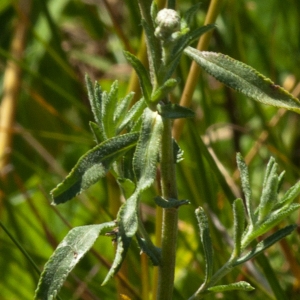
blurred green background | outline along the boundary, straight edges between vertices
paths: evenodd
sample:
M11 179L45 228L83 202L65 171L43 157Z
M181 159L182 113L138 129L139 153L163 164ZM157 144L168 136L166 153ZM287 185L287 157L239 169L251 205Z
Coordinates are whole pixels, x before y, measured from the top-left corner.
M71 227L114 220L121 200L117 185L109 175L81 196L58 207L50 206L49 191L61 181L82 154L95 145L88 123L92 119L83 78L86 72L93 80L98 80L105 91L116 78L120 85L119 96L124 96L132 86L139 93L131 81L132 72L122 53L122 49L141 54L144 45L137 1L101 0L0 0L0 7L0 177L0 222L28 253L41 270L55 248ZM232 233L232 214L230 203L241 194L239 186L239 175L236 170L235 155L239 150L249 163L254 199L259 200L264 168L270 156L275 156L281 170L286 170L286 178L281 190L286 190L298 180L300 175L300 143L299 116L295 113L258 104L230 90L202 72L193 99L192 107L196 112L196 118L186 123L179 143L184 151L184 159L178 166L178 183L180 199L190 199L192 204L180 209L178 253L174 299L187 299L200 285L204 276L202 250L194 213L195 208L201 204L210 215L216 258L216 268L227 260L230 252L227 236ZM296 0L224 0L209 47L210 51L221 52L246 63L299 97L300 91L300 2ZM104 287L100 286L113 259L114 247L108 237L100 237L93 249L79 264L68 278L60 294L62 299L122 299L120 294L128 295L131 299L151 299L151 282L153 267L133 244L119 275ZM299 299L300 269L299 233L296 231L284 241L272 247L264 257L230 273L222 283L247 280L256 288L255 292L218 294L217 299ZM0 298L5 300L18 299L32 299L38 280L36 271L1 227L0 232ZM146 228L154 236L155 228L155 206L153 200L155 189L144 194L142 213ZM176 75L183 79L173 94L174 101L179 101L191 62L184 56ZM193 23L195 27L203 24L210 1L204 0ZM186 0L177 2L179 11L185 11L198 1ZM299 223L299 215L295 214L286 223Z

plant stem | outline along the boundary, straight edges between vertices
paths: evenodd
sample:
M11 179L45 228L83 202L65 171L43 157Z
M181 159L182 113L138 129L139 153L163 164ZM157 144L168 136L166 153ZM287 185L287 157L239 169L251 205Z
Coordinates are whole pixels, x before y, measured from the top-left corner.
M188 77L185 84L184 91L182 92L182 96L180 101L180 105L188 107L190 106L192 99L193 93L196 87L200 73L200 69L198 65L193 61L189 73ZM204 25L208 24L212 24L215 22L221 8L223 0L211 0L207 14L205 20ZM186 119L183 118L175 120L173 128L173 135L176 141L178 141L181 135L182 131L184 127L185 120ZM200 37L197 47L198 50L203 51L207 49L212 33L212 31L208 31Z
M178 212L177 208L168 208L163 210L162 235L162 243L161 247L162 251L162 262L159 268L159 277L157 297L158 300L163 300L172 299L174 280L177 236L178 228L177 221L178 223ZM177 191L175 167L173 149L173 144L171 132L171 121L167 119L164 119L164 126L161 150L161 174L162 196L165 199L177 199Z
M189 300L200 299L205 296L202 294L201 293L205 292L208 288L213 286L222 278L231 271L233 267L232 264L233 262L230 260L222 266L212 277L210 281L206 284L201 286L196 292L196 293L189 298Z
M3 78L3 91L1 94L2 97L0 107L0 175L3 179L6 177L5 170L9 162L9 154L12 150L13 128L15 121L15 114L17 106L17 100L21 91L22 71L20 64L23 58L24 51L26 46L30 15L32 5L30 0L29 1L23 0L25 1L18 1L17 11L18 15L18 19L14 31L11 36L12 40L10 51L14 59L8 59Z

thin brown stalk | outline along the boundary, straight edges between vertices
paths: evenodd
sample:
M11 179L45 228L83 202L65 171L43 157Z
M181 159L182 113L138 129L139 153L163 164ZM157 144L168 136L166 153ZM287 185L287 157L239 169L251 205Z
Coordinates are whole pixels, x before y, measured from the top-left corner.
M193 60L189 73L182 95L180 102L181 106L189 107L192 101L192 97L197 84L200 73L200 67ZM211 0L209 8L206 16L204 25L216 23L215 22L221 8L222 0ZM209 31L201 36L198 43L197 48L198 50L203 51L207 49L209 44L210 39L213 31ZM173 130L173 137L177 140L179 140L185 123L185 119L178 119L174 121Z
M124 33L124 32L114 10L111 6L111 5L107 0L103 0L103 2L110 16L110 18L113 24L113 27L116 33L122 42L126 51L128 51L132 53L134 53L134 51L129 41L129 40Z
M21 85L21 66L16 62L22 60L27 38L28 24L27 20L31 9L31 0L20 0L17 7L16 7L18 18L12 39L10 52L16 61L8 60L4 74L3 93L0 110L0 129L1 127L0 136L0 176L4 178L5 176L5 167L9 161L9 153L11 152L12 136L12 131L10 130L14 124L17 101Z

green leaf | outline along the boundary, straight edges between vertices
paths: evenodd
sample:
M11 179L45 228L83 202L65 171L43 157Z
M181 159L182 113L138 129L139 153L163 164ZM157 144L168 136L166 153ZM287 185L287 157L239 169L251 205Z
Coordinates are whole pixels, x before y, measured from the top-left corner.
M90 120L89 125L91 130L94 136L96 143L99 144L103 142L104 141L104 137L103 132L101 128L98 124L91 121Z
M107 125L107 119L111 116L106 112L108 111L107 107L110 107L111 111L115 108L108 104L112 97L108 97L107 93L102 91L100 86L98 82L96 81L93 89L93 87L90 79L86 74L85 78L88 92L88 96L93 114L95 120L98 125L98 129L94 123L90 123L91 129L98 143L102 142L108 138L114 135L110 133L115 129L112 125L111 127L113 128L108 130ZM117 86L117 81L111 86L111 91L114 91Z
M135 103L131 108L126 114L120 125L119 125L117 129L117 133L119 133L124 129L131 123L136 123L142 114L145 108L147 107L144 98L142 98L142 99Z
M170 103L165 105L158 104L157 107L159 114L164 118L172 119L183 118L191 118L195 116L195 114L191 109L181 106L177 104Z
M162 136L163 124L161 116L156 112L151 111L150 109L146 108L143 115L143 120L142 127L139 139L137 145L133 160L134 171L138 182L137 185L137 189L141 191L151 186L155 178L156 174L156 167L158 159L158 155L160 150L161 138Z
M289 205L298 195L299 197L300 191L300 181L299 181L286 192L282 198L274 208L274 210L276 209L280 209L281 207Z
M236 266L245 262L253 258L277 242L293 232L297 227L297 225L289 225L279 230L264 240L260 242L248 253L242 257L237 260L234 264L234 266Z
M256 224L255 229L249 234L245 235L243 239L242 246L244 248L252 241L256 238L264 234L270 230L275 226L285 219L288 216L295 211L300 208L300 204L290 204L290 205L281 209L272 212L263 223L260 223Z
M210 24L203 26L196 29L192 31L190 31L183 35L175 41L175 43L172 47L171 51L168 56L168 60L166 61L165 66L161 66L161 68L159 71L159 77L162 82L163 82L171 77L177 66L183 52L191 43L197 39L206 32L215 28L215 25L211 24Z
M148 105L150 104L152 87L150 79L148 72L138 58L130 53L131 52L123 51L124 55L127 60L135 70L139 78L140 84L144 98Z
M100 234L105 230L116 226L115 222L108 222L103 224L82 226L72 229L58 246L46 264L43 272L39 280L38 286L36 291L35 298L36 299L46 300L55 298L62 286L68 275L91 247Z
M136 186L134 182L127 178L118 178L117 181L125 197L125 198L129 198L133 193L135 189Z
M181 56L185 48L186 48L193 42L198 39L199 39L200 36L216 27L214 24L209 24L205 25L190 31L185 34L176 41L176 45L173 49L172 51L172 55L174 59L177 57ZM172 57L169 58L172 59Z
M278 179L278 187L277 192L278 194L283 183L284 177L286 172L284 171L283 171L279 174Z
M120 100L115 109L113 120L116 125L116 127L119 126L124 119L125 117L125 111L126 113L132 100L134 95L134 92L130 92L130 93Z
M179 146L175 139L173 139L173 144L174 160L177 164L178 163L184 159L183 156L184 152Z
M253 287L248 283L244 281L241 281L239 282L226 285L220 285L208 288L208 291L213 292L224 292L237 290L246 291L251 291L255 289L254 287Z
M145 32L147 45L148 54L149 66L151 78L153 84L156 85L157 81L156 75L158 72L160 59L158 58L160 51L160 44L157 38L156 37L155 38L153 25L151 26L147 23L145 19L141 19L141 23ZM155 5L155 1L153 1L152 4Z
M140 193L140 192L137 188L134 193L130 196L122 206L119 211L118 214L117 219L119 226L119 232L122 236L131 238L137 232L138 226L138 197Z
M158 12L158 7L156 1L152 1L151 6L150 13L153 25L155 22L155 20L157 16Z
M112 265L109 271L101 285L105 285L119 270L126 256L129 247L131 242L131 238L129 238L121 232L120 231L120 226L117 241L117 247L115 257Z
M176 207L176 208L182 205L190 204L189 200L183 200L173 199L169 199L167 200L159 196L158 196L154 198L155 204L163 208L167 208Z
M62 183L52 190L51 193L53 200L53 204L58 204L63 203L71 199L97 182L100 178L104 177L109 168L112 163L135 145L139 137L139 133L129 133L109 139L93 148L80 158L76 165Z
M192 19L199 11L200 7L202 3L198 2L200 3L197 3L188 9L184 14L181 19L181 28L189 27L189 23L190 24Z
M241 246L242 236L245 229L245 208L242 199L239 198L234 201L233 205L234 221L234 248L233 253L234 257L238 257L240 255L241 251Z
M118 83L119 82L115 81L114 82L111 86L109 93L103 92L102 101L101 117L102 123L103 128L107 138L110 138L115 136L116 130L116 124L114 121L114 116L118 102Z
M136 122L132 122L130 125L132 126L128 126L131 128L129 128L130 132L139 132L141 130L142 124L143 119L141 115L137 120Z
M123 205L118 214L118 218L117 219L124 235L131 237L136 233L138 226L138 198L141 192L148 188L153 184L156 174L156 167L158 159L158 154L160 149L160 145L163 127L163 124L160 115L152 111L148 108L146 108L143 115L143 119L142 128L134 155L133 162L134 170L137 180L136 189Z
M253 227L254 221L254 215L253 210L251 204L251 190L249 180L249 176L248 167L245 162L243 158L240 153L237 153L236 158L238 168L240 172L241 182L243 191L245 196L246 204L247 211L249 216L250 223Z
M258 221L262 220L270 213L274 206L277 202L278 182L277 168L277 164L274 159L272 159L271 157L269 165L272 167L268 168L267 169L263 186L262 194L260 199L260 203L258 207Z
M206 271L204 283L210 282L209 281L213 273L213 248L209 229L208 220L203 208L199 207L195 211L200 231L200 236L204 251L204 255L206 266Z
M135 235L137 231L138 225L138 206L137 208L139 192L136 188L136 191L126 201L119 210L117 218L118 226L118 230L117 249L115 257L112 265L105 279L102 284L103 285L118 272L125 258L126 254L131 242L133 235Z
M98 82L96 81L93 89L92 83L88 75L86 73L85 78L86 84L88 92L88 96L91 107L94 117L95 121L97 122L99 126L102 126L101 113L102 92L101 88Z
M194 60L207 72L221 82L254 100L266 104L278 107L282 107L300 113L300 101L282 88L275 84L271 81L246 64L235 60L223 54L211 52L202 52L193 48L189 47L184 50L185 54Z
M161 86L152 93L151 98L151 102L155 102L156 103L165 98L169 92L170 93L173 90L177 83L177 80L176 80L172 78L170 79L169 79Z
M158 154L160 149L161 136L163 127L161 116L156 112L151 111L149 108L145 108L143 115L143 120L142 127L134 156L133 164L137 182L135 191L126 201L119 210L117 218L119 229L118 235L119 234L117 254L115 258L112 266L104 282L105 283L118 271L124 259L132 238L136 234L138 227L138 199L141 192L150 187L154 181L156 174L156 166L158 158Z
M141 249L141 251L147 254L151 261L154 266L159 266L161 262L160 255L161 257L161 252L160 248L156 248L154 252L153 249L153 247L148 246L147 241L143 238L142 238L137 235L137 239L139 246Z
M274 166L274 164L276 164L275 158L273 157L271 157L268 162L264 177L263 184L263 189L267 184L267 182L270 175Z

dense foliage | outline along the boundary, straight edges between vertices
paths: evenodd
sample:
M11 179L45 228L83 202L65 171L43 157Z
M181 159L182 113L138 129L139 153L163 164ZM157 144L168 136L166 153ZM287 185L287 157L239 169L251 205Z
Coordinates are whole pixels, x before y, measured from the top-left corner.
M13 138L12 150L1 170L1 222L41 269L58 244L72 227L90 224L108 222L115 218L122 199L116 183L110 174L79 197L57 208L50 206L49 191L61 181L84 153L95 146L94 139L88 128L89 121L93 120L87 99L84 78L85 73L98 80L106 91L117 78L119 82L118 93L121 98L134 89L137 96L140 91L135 76L128 77L130 69L121 49L137 54L143 59L145 43L140 39L142 28L137 22L140 18L136 1L125 1L120 4L109 0L97 5L92 2L54 0L50 1L23 1L29 12L29 19L15 1L1 1L0 16L4 24L1 38L2 97L10 82L5 78L10 61L14 61L21 74L13 83L16 92L15 123L9 131ZM180 199L190 199L191 204L180 209L178 252L174 299L185 299L197 289L205 276L204 259L194 211L199 205L204 206L212 221L210 225L212 242L216 256L214 262L216 269L226 262L231 252L230 240L233 217L231 205L234 199L242 196L234 153L241 152L247 161L253 200L257 207L267 162L272 154L277 159L279 170L286 170L285 180L280 190L287 191L299 178L299 132L297 125L299 118L295 113L256 103L224 86L202 72L193 99L192 107L197 116L186 123L179 144L184 151L184 159L178 165L178 186ZM298 24L300 5L296 0L287 8L279 1L245 1L238 2L228 1L223 4L208 50L221 52L252 66L299 97L299 42L300 30ZM147 299L152 289L149 285L154 271L144 254L140 256L137 248L131 248L116 281L112 280L100 287L115 256L110 238L101 237L95 244L91 253L84 258L74 270L61 291L61 299L111 299L116 293L129 295L134 299ZM300 277L297 231L285 240L269 249L267 253L241 269L237 269L224 278L222 284L243 280L249 281L256 289L252 294L255 299L271 298L290 299L297 296ZM4 275L0 282L0 294L3 299L32 299L39 278L35 270L8 235L2 229L0 265ZM143 193L142 217L147 231L154 235L156 222L160 216L152 200L157 194L154 188ZM185 56L175 74L183 79L171 96L178 103L191 61ZM194 21L195 28L203 25L209 1L204 1ZM247 299L247 293L226 294L226 299ZM179 10L186 11L193 1L178 2ZM297 223L297 217L294 213L286 223ZM22 42L20 48L12 46L14 38ZM20 39L20 27L25 31Z

